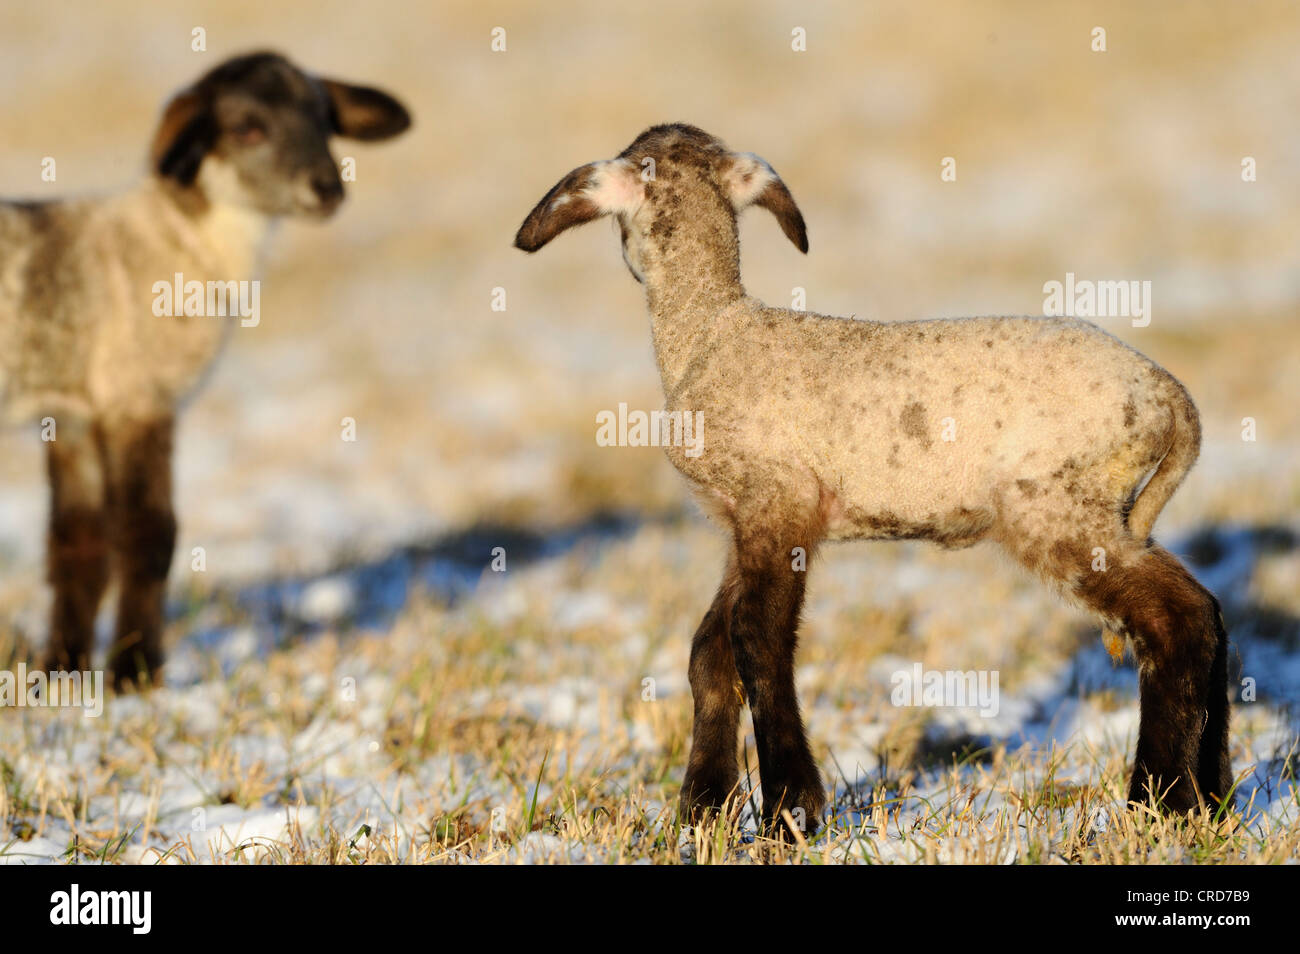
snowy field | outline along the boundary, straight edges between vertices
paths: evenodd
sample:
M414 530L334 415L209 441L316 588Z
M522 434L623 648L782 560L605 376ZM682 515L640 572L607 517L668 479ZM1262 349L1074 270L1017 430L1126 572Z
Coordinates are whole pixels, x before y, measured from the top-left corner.
M1077 13L1018 3L823 5L772 2L640 7L446 4L186 2L0 9L0 195L26 197L116 189L134 178L163 98L229 53L271 46L320 71L388 87L412 105L416 128L385 147L348 146L361 170L343 212L325 227L285 223L265 265L261 326L236 330L210 381L181 418L176 475L180 536L172 572L165 686L144 696L108 697L98 718L71 710L0 708L0 862L339 863L697 862L1264 863L1300 860L1300 269L1296 268L1300 13L1279 1L1227 22L1196 5L1103 3ZM644 305L605 223L574 231L534 258L509 247L522 215L570 167L619 152L646 124L689 120L773 162L809 221L811 252L799 257L760 210L742 219L746 287L775 304L804 287L812 310L877 319L1042 311L1044 282L1076 275L1152 281L1151 326L1105 325L1178 375L1198 402L1206 431L1201 460L1155 530L1222 599L1232 639L1234 813L1174 828L1154 814L1120 812L1139 714L1132 660L1112 665L1095 625L988 548L948 553L916 543L827 547L811 571L797 678L813 748L835 802L830 827L809 844L778 846L757 837L748 801L720 824L686 831L674 812L690 735L689 640L721 576L723 545L659 450L597 446L595 415L604 408L661 406ZM31 662L45 641L43 446L33 429L0 432L0 671ZM997 709L894 705L896 673L928 670L997 673ZM1089 30L1106 25L1108 52L1089 50ZM209 53L189 50L194 25L208 29ZM58 157L58 183L37 176L45 155ZM939 180L942 157L957 156L957 182ZM506 26L508 51L490 52L490 30ZM808 52L790 51L792 27L807 28ZM1256 158L1258 180L1242 182L1242 156ZM758 780L746 715L743 757ZM340 439L342 418L357 420L358 441Z
M8 839L0 856L10 863L79 858L134 862L444 862L745 860L771 857L772 846L755 838L749 808L716 830L682 832L672 806L690 731L685 640L723 554L713 535L693 520L586 528L553 553L527 539L497 538L517 565L474 585L465 572L483 538L282 586L230 592L186 617L164 690L110 702L99 719L71 711L10 713L0 740ZM1273 597L1294 598L1300 548L1290 532L1232 531L1182 541L1202 576L1222 593L1237 652L1233 674L1258 673L1257 701L1234 708L1233 754L1241 814L1170 836L1160 818L1117 814L1138 719L1132 669L1112 666L1092 627L1046 601L1035 584L993 567L979 551L953 556L910 545L846 547L825 560L812 591L799 681L807 723L835 798L831 828L797 854L810 861L1113 862L1277 862L1300 853L1294 710L1300 679L1294 619L1263 609ZM894 707L892 675L919 662L929 669L996 669L1002 682L996 711ZM408 594L392 615L384 591Z

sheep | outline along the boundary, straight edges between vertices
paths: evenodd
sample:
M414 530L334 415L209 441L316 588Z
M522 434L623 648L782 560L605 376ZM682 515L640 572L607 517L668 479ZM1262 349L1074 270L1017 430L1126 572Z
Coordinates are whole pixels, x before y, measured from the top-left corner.
M751 707L766 825L802 819L817 828L826 805L823 784L806 738L794 683L794 661L808 559L824 541L925 539L953 549L989 540L1130 641L1140 672L1140 726L1128 797L1131 804L1154 797L1171 813L1229 797L1227 638L1216 598L1149 535L1157 516L1198 456L1199 415L1185 388L1168 372L1089 322L1069 318L991 317L895 322L856 320L770 307L747 295L740 280L737 214L750 205L766 207L801 253L808 250L805 222L789 190L764 159L735 152L701 129L675 123L649 128L616 158L575 168L544 196L518 229L515 247L534 253L563 230L608 214L618 221L627 268L644 285L667 410L702 414L706 429L702 455L667 446L670 462L695 486L704 508L730 532L731 548L720 587L692 640L688 674L694 702L693 739L678 808L689 821L721 808L738 786L736 734L743 700Z
M0 203L0 398L10 421L52 418L47 460L51 496L46 569L54 592L44 667L88 669L98 606L112 575L120 584L111 662L114 686L151 686L161 670L164 594L176 533L170 478L176 406L193 392L218 351L232 321L194 313L162 292L173 284L246 288L271 225L285 215L326 219L344 199L343 181L327 144L332 134L371 141L395 136L411 124L407 110L386 92L308 75L279 54L259 52L224 61L168 102L151 142L149 175L127 192L97 199Z

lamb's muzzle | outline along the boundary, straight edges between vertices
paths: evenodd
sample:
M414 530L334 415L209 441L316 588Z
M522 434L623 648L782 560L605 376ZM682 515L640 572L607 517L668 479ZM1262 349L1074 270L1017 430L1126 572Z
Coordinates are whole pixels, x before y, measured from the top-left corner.
M1183 387L1163 369L1089 322L1062 318L977 318L890 323L859 321L768 307L747 295L740 282L737 213L751 204L768 208L797 247L808 248L803 218L785 184L763 159L734 152L695 126L671 125L650 128L617 157L574 169L537 204L516 234L516 247L534 252L563 230L606 214L618 218L628 268L644 283L668 411L702 412L708 435L699 457L669 446L668 456L730 530L733 546L723 584L693 639L690 674L695 703L694 740L681 801L686 813L719 808L736 787L737 680L752 709L767 819L794 807L813 827L824 805L823 789L803 731L794 685L794 655L806 573L790 553L797 546L810 556L823 540L922 538L955 548L990 539L1131 640L1140 666L1142 719L1130 800L1154 796L1179 813L1228 794L1226 640L1216 601L1177 560L1149 540L1150 527L1199 454L1198 411Z

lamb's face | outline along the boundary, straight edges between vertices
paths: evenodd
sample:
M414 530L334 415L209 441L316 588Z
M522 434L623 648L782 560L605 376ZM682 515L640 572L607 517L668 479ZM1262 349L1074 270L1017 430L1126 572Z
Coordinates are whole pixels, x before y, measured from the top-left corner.
M268 61L257 64L236 80L213 81L211 113L217 130L216 138L199 171L199 182L212 199L249 206L270 214L302 214L324 216L331 214L344 198L343 184L328 143L332 130L328 100L321 86L284 61Z
M613 216L619 228L624 258L634 277L644 282L655 257L667 255L686 229L734 235L736 212L754 203L773 210L786 234L803 251L807 250L806 230L800 213L784 184L767 163L755 155L733 153L719 140L694 126L675 124L648 129L615 159L595 162L572 171L539 202L519 229L515 245L526 251L535 251L564 229L606 214Z
M380 140L397 134L409 126L409 115L397 101L383 92L312 77L276 54L255 54L226 61L172 101L167 110L153 146L157 173L188 188L196 188L208 202L246 207L273 216L294 214L324 217L332 213L344 198L343 184L328 142L333 134Z
M644 283L648 257L666 252L682 219L691 219L715 222L720 228L734 221L736 209L728 192L728 175L737 158L716 138L695 127L679 124L651 128L641 135L615 160L601 167L592 184L597 203L613 208L620 232L624 260L634 277Z

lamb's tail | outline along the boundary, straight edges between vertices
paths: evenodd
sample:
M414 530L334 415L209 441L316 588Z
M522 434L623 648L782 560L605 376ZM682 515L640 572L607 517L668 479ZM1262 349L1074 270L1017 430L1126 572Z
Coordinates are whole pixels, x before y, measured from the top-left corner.
M1193 402L1181 385L1171 380L1174 386L1170 408L1173 420L1171 443L1155 471L1137 496L1128 515L1128 527L1132 536L1142 543L1147 542L1156 519L1193 465L1199 454L1201 435L1199 415Z
M1127 515L1127 526L1132 536L1143 545L1147 545L1155 521L1198 457L1201 437L1199 414L1187 391L1175 379L1169 378L1171 386L1168 405L1172 418L1170 444L1155 471L1137 495ZM1117 663L1122 657L1125 643L1123 638L1105 625L1102 634L1105 647Z

